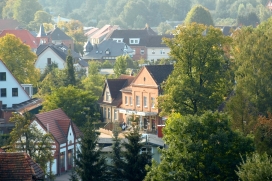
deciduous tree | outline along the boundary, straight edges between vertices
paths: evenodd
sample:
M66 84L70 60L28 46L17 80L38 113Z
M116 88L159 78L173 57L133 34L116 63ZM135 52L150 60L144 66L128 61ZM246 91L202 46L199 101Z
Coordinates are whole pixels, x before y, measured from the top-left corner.
M127 64L127 59L130 57L127 55L121 55L123 56L118 56L116 59L116 61L114 65L114 68L113 69L116 76L117 77L118 77L122 74L126 74Z
M206 25L211 26L209 25L214 25L213 20L210 13L208 9L200 5L196 5L189 11L184 21L186 25L194 22L197 23Z

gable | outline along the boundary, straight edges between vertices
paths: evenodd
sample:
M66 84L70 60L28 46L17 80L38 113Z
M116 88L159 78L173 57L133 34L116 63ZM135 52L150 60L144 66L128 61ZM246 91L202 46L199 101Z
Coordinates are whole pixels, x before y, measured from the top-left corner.
M155 81L151 75L150 74L144 66L138 75L135 79L132 84L135 85L140 85L153 86L157 86L156 82Z
M1 75L5 75L6 79L0 81L0 91L4 89L5 89L6 93L6 95L2 97L0 93L0 99L2 102L2 104L7 106L8 107L12 107L13 104L17 104L28 100L30 99L29 95L28 95L20 84L17 80L8 69L2 60L0 60L0 71ZM16 92L17 89L17 94Z
M68 139L68 144L70 144L74 143L74 139L75 137L72 127L71 123L68 130L67 141Z

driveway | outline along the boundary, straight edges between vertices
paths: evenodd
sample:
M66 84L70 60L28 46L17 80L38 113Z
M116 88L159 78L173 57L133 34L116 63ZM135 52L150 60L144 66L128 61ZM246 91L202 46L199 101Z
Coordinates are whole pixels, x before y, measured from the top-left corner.
M55 177L55 181L69 181L70 177L70 172L67 172L61 175L59 175Z

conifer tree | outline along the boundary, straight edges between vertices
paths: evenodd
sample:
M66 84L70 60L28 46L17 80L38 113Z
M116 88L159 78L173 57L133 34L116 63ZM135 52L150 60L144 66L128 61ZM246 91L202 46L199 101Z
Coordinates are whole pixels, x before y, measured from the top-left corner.
M69 53L66 59L67 69L67 85L76 85L75 75L75 71L73 65L73 59L70 52Z

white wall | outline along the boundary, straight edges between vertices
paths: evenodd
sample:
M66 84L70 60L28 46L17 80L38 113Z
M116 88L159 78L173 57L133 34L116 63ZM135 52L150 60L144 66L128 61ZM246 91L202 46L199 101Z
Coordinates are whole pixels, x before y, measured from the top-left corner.
M18 104L25 101L29 100L30 98L19 83L18 82L13 76L3 63L4 62L0 61L0 72L6 72L6 81L0 81L0 88L6 88L6 97L0 97L0 101L2 101L2 104L6 104L8 108L9 107L12 107L12 104ZM18 88L18 96L14 97L12 95L12 88Z
M55 158L51 166L52 175L53 174L57 174L57 161ZM50 167L49 161L47 164L47 169L48 173L50 170L49 166Z
M70 144L70 140L73 144L74 142L74 133L73 133L71 125L69 126L68 135L68 144Z
M156 61L159 59L165 58L169 58L169 57L168 53L170 52L170 48L168 47L148 47L147 50L147 60L151 61L153 58L155 62ZM165 53L163 54L161 54L161 52L163 49ZM154 54L152 53L154 50Z
M60 58L51 48L47 48L46 50L39 55L35 63L35 67L40 69L42 73L43 69L44 70L47 65L47 58L51 58L51 62L53 63L54 62L58 64L58 68L60 69L64 69L65 65L66 65L65 61Z

